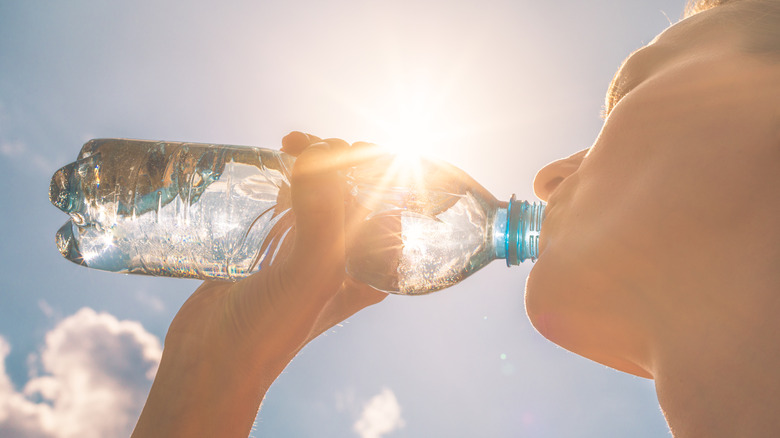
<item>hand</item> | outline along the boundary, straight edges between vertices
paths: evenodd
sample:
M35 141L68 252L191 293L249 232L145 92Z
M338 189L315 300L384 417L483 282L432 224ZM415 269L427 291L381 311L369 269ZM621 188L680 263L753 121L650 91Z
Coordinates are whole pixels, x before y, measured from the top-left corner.
M162 362L145 407L133 436L247 436L266 390L300 349L319 334L363 308L381 301L386 295L345 275L345 243L363 213L345 205L345 183L339 170L349 163L351 149L343 140L331 139L323 141L314 136L293 132L284 138L282 150L297 157L291 177L292 208L296 218L294 232L273 262L248 278L235 283L215 281L205 282L184 304L172 322L166 337Z

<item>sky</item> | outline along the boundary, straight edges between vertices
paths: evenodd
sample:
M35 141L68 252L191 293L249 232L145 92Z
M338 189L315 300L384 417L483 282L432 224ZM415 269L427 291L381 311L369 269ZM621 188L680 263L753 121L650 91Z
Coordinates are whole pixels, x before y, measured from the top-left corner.
M63 259L55 249L54 234L67 218L47 201L49 179L56 169L74 160L83 142L95 137L120 137L278 147L283 136L291 130L415 149L448 161L465 170L500 199L534 199L531 184L535 171L546 163L589 146L599 133L604 92L621 61L682 15L683 0L572 1L482 0L188 1L0 1L0 227L0 437L122 437L130 434L151 383L169 322L198 281L122 275L85 269ZM270 389L250 436L431 437L669 437L652 382L610 370L555 346L536 333L524 314L523 286L531 264L510 268L496 261L455 287L423 297L393 296L325 333L301 352Z

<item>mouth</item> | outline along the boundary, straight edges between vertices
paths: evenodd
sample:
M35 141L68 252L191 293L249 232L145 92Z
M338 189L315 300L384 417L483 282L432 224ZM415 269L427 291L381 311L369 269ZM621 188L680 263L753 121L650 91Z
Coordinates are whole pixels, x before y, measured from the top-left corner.
M541 258L545 251L548 241L548 235L550 228L550 221L551 215L553 208L553 203L549 201L546 205L544 213L544 220L542 221L541 228L539 232L538 251L538 257L536 258Z

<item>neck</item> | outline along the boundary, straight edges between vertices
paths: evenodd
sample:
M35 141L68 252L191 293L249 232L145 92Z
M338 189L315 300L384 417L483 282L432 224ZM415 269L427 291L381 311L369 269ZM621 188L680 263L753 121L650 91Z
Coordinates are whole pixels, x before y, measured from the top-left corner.
M769 276L753 272L748 276L740 275L731 269L731 281L725 283L722 278L707 285L708 293L699 296L699 307L688 307L689 312L668 329L661 348L654 353L654 375L659 401L675 438L702 437L757 437L780 436L780 419L777 396L780 392L780 345L776 338L780 330L780 289L776 281L761 284L758 280L777 279L777 274Z

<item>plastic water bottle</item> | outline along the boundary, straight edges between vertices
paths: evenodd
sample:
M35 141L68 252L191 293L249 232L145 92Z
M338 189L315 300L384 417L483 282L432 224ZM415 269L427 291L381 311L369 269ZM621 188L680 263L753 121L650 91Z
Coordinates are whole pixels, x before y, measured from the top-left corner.
M116 139L96 139L85 143L76 161L58 170L52 178L49 195L51 202L71 217L56 234L56 245L63 256L79 265L114 272L188 278L238 280L273 262L295 227L290 197L290 175L295 158L283 152L260 148L206 144ZM508 266L537 257L539 232L544 213L544 205L518 201L500 202L468 175L447 163L425 159L403 161L384 153L349 170L347 178L354 204L366 212L346 255L348 274L383 291L412 295L428 293L457 283L495 259L506 259Z

